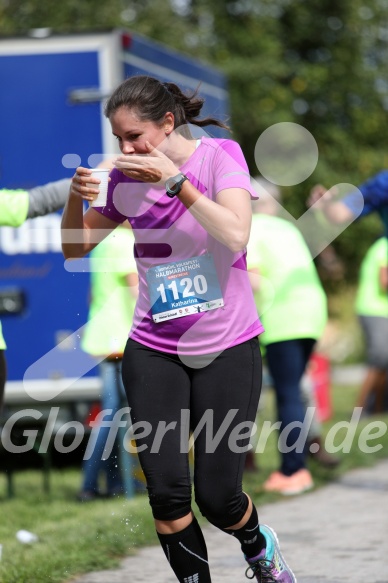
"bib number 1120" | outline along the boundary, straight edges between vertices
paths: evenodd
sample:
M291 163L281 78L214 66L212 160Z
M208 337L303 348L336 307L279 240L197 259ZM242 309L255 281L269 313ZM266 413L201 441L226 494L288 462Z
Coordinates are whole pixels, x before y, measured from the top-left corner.
M196 275L193 279L189 278L184 278L179 281L179 286L183 288L182 297L185 298L191 297L196 295L202 295L206 293L208 288L207 282L205 276L201 275ZM173 295L173 299L176 301L180 298L178 288L177 282L178 281L174 280L166 287L171 290ZM165 286L162 282L156 289L160 294L161 299L163 303L167 303L166 290Z

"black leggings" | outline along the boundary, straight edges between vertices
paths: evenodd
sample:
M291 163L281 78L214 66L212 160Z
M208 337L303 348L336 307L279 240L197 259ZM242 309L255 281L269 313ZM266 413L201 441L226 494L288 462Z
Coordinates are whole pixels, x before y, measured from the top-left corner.
M175 520L188 514L191 509L191 482L186 440L181 435L188 436L189 426L186 413L190 411L190 432L200 427L200 422L208 421L195 439L194 472L195 499L202 514L212 523L220 528L226 528L239 522L246 512L248 501L242 490L242 479L249 434L246 422L254 423L256 415L261 387L262 366L258 339L254 338L224 351L208 365L201 368L191 368L181 362L179 356L159 352L129 339L124 353L122 372L136 438L140 462L146 478L150 503L154 518L161 520ZM239 430L243 438L238 439Z

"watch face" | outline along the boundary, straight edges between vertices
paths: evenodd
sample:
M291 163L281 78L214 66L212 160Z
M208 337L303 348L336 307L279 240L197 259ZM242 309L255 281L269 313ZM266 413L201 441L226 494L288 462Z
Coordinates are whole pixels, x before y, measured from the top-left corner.
M171 178L166 181L166 189L168 189L170 191L175 191L178 185L178 180L175 178Z
M165 183L166 190L168 195L174 195L179 193L181 189L181 187L183 183L187 178L186 176L182 174L178 174L177 176L172 177L168 179Z

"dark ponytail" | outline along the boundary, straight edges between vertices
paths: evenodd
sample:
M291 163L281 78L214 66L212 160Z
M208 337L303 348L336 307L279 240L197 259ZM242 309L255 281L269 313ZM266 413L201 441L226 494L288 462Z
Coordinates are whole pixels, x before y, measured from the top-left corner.
M105 116L109 118L120 106L135 110L140 119L150 121L159 124L163 123L165 114L169 112L173 113L175 121L174 127L176 128L189 123L201 127L212 125L228 130L229 128L218 119L210 117L198 118L204 103L204 99L198 97L198 89L190 94L184 93L176 84L169 82L164 83L153 77L140 75L128 78L116 88L106 104L105 109Z

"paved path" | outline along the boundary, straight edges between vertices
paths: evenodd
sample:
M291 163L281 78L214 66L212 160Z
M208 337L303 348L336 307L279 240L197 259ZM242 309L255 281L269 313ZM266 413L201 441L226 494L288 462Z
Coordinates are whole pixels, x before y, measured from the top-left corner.
M259 508L261 522L270 524L277 532L284 555L297 577L298 583L388 583L388 460L384 460L372 468L352 471L337 481L321 489ZM88 574L76 579L72 583L177 583L161 550L156 546L142 549L135 555L123 560L119 569ZM247 580L244 576L245 564L236 540L223 534L213 527L207 527L204 531L208 546L213 583L242 583Z

